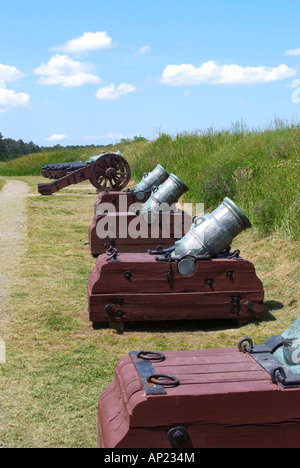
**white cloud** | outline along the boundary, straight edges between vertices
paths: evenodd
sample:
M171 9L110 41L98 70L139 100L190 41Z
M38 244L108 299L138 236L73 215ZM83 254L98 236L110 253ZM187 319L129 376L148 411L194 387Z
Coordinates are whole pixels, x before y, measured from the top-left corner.
M53 47L52 50L65 53L71 53L79 54L101 49L107 49L113 47L112 40L105 31L102 31L94 33L90 32L86 32L81 36L75 39L71 39L63 45L57 47Z
M292 56L296 56L300 55L300 48L296 49L290 49L285 52L285 55Z
M145 45L145 46L140 47L137 53L135 54L138 55L143 55L147 53L151 50L151 47L149 45Z
M7 65L0 64L0 112L5 112L13 109L22 108L28 108L30 105L30 96L25 93L17 93L16 91L6 88L6 81L13 82L17 81L25 75L19 71L16 67Z
M208 84L253 84L266 83L284 79L293 76L298 72L295 68L290 68L286 65L281 65L275 68L269 68L264 66L254 67L244 67L237 65L229 65L219 66L213 61L209 61L204 63L198 68L191 64L173 65L167 65L163 72L161 81L168 85L174 86Z
M90 73L93 68L91 64L76 61L66 55L61 55L57 54L51 58L47 64L42 64L34 70L34 74L41 75L39 82L44 85L60 85L63 87L77 87L88 83L97 84L101 81L99 76L92 73Z
M28 108L30 104L30 97L28 94L24 93L18 93L13 90L10 90L3 87L2 89L0 86L0 112L4 112L15 109L22 108Z
M127 83L122 83L117 87L113 84L111 84L99 89L96 94L96 97L101 100L109 100L113 101L117 100L122 96L133 92L137 90L135 87Z
M9 81L17 81L25 75L19 71L16 67L0 64L0 80Z
M61 141L67 138L67 135L63 134L57 134L55 133L53 134L49 137L44 140L47 141L52 142L55 141Z

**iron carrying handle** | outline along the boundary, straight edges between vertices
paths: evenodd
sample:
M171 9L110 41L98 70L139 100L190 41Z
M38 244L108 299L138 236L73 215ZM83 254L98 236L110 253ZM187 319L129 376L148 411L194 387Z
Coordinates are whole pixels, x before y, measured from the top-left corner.
M193 215L192 222L195 226L201 225L200 224L204 221L204 217L203 217L199 215L195 215L194 217ZM201 220L200 221L200 222L197 221Z

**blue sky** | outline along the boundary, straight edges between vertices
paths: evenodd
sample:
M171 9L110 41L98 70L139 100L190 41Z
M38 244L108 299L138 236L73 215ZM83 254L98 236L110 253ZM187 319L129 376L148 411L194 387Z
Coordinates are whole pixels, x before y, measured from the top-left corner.
M300 43L299 30L300 0L281 1L193 0L90 0L38 1L34 0L6 2L2 0L0 28L0 131L4 137L36 142L40 145L104 144L139 135L154 139L159 131L174 134L193 130L230 128L233 123L243 120L251 128L263 128L276 118L298 121L300 98Z

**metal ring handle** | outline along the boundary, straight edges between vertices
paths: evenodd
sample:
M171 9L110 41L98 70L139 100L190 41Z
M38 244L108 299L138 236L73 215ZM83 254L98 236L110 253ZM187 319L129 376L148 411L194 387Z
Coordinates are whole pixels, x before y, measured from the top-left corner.
M194 217L193 215L192 222L195 226L197 226L203 222L204 221L204 217L203 217L199 215L195 215ZM199 224L197 221L199 220L201 220Z
M273 383L278 385L279 383L284 384L285 384L286 379L286 375L283 367L278 367L271 370L271 378Z
M175 387L181 384L178 378L172 375L162 374L154 374L150 376L149 376L147 380L150 383L158 385L165 387Z
M253 349L253 342L251 338L247 337L246 337L242 339L241 339L238 344L238 348L241 352L246 353L251 353ZM249 345L248 347L246 343L250 344Z
M166 359L164 354L160 352L148 351L143 351L145 350L141 351L137 354L137 358L150 361L162 361Z

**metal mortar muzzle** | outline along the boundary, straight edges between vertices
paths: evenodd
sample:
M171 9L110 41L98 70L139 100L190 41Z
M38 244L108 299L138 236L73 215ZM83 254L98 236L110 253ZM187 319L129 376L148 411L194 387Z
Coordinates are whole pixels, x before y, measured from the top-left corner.
M173 205L177 203L181 196L189 190L187 186L175 175L171 173L167 180L162 184L158 187L154 188L150 197L145 204L144 204L140 213L143 215L146 222L151 223L156 219L156 214L160 212L164 213L171 211Z
M231 245L233 239L239 235L244 230L252 226L249 220L233 201L226 197L217 209L216 208L213 212L202 217L198 216L194 216L192 226L186 235L181 239L175 243L175 249L171 256L175 257L179 257L187 255L194 256L209 254L214 257L222 252Z
M150 190L155 187L159 186L168 179L169 175L167 171L159 164L158 164L154 170L148 173L144 173L142 179L135 187L133 191L137 194L136 196L138 200L142 201L145 197L145 192Z

